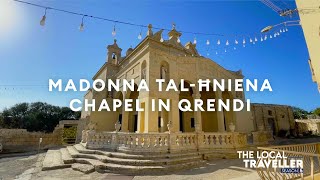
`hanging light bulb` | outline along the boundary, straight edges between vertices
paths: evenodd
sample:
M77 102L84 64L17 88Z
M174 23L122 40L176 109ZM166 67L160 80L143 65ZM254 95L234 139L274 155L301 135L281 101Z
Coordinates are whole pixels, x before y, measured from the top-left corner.
M267 40L267 35L265 35L264 40Z
M283 33L286 32L284 28L282 30Z
M256 37L255 38L256 43L258 41Z
M244 45L246 42L244 37L243 42Z
M227 52L226 48L225 50L225 54Z
M220 45L220 40L218 38L217 45Z
M250 43L254 42L253 41L250 37Z
M274 37L278 36L276 35L278 34L274 33Z
M181 42L179 36L177 39L178 44L179 43Z
M196 38L194 38L193 44L196 44L197 42Z
M280 28L280 33L282 33L282 30Z
M227 47L229 45L229 41L227 39L226 43Z
M82 18L82 21L79 27L79 31L81 31L81 33L84 29L84 25L83 21L84 19L84 15Z
M207 53L207 57L208 56L211 54Z
M288 28L286 27L285 31L288 32Z
M262 43L263 39L263 38L262 35L260 40Z
M46 13L48 8L46 8L45 11L45 13L40 21L40 25L43 26L45 26L46 20Z
M277 36L281 35L279 34L281 33L277 32Z
M218 54L217 50L216 52L216 56Z
M115 24L112 32L112 36L115 37L116 35L116 33Z
M141 31L138 36L138 39L141 40L142 38L142 36Z
M236 47L234 47L234 50L236 50Z
M243 46L244 47L246 47L244 43Z
M209 45L210 43L208 39L206 42L206 45Z
M239 41L235 40L235 44L238 44L238 42Z
M269 38L272 39L272 35L271 34Z

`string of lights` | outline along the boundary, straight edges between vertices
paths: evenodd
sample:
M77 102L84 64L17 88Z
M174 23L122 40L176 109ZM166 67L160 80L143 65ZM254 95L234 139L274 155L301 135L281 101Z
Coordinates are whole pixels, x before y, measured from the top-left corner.
M213 33L195 32L189 31L179 30L180 33L192 34L194 37L193 43L195 44L199 43L197 37L198 36L215 36L214 40L211 38L206 38L203 44L205 51L206 56L210 56L211 51L213 51L212 54L217 58L222 58L222 56L230 52L234 52L241 48L245 48L267 40L275 38L288 31L288 25L284 23L282 26L277 26L277 29L274 28L266 33L260 33L262 32L247 34L227 34ZM140 41L142 38L142 34L143 28L148 28L148 25L141 24L137 24L132 22L123 21L97 16L82 13L43 5L33 3L21 0L12 0L12 1L44 9L44 14L40 21L40 26L45 26L47 18L47 11L55 11L78 16L82 17L80 26L79 27L79 31L84 31L85 27L84 20L89 18L99 20L106 21L110 23L114 24L111 34L115 39L116 33L117 35L116 29L117 31L116 25L121 24L130 26L134 26L140 29L139 33L137 37ZM41 88L47 88L47 85L31 85L9 84L0 84L0 91L6 91L10 92L13 91L22 91L26 89ZM159 27L151 27L154 29L166 31L171 31L172 29L165 28ZM273 9L279 11L280 8L275 5L272 5L268 2L268 5ZM164 42L163 36L161 38L160 42ZM178 38L176 42L180 43L180 38ZM269 1L267 0L260 0L262 1Z
M12 0L19 3L20 3L29 5L41 8L45 10L44 14L40 22L40 25L45 26L46 21L47 11L56 11L65 13L73 15L77 15L82 17L81 23L78 30L83 31L84 29L84 20L85 18L89 18L106 21L110 22L114 24L112 34L114 37L116 34L116 25L119 24L134 26L135 26L141 29L141 30L138 37L139 39L142 38L141 31L142 33L142 28L148 28L148 25L133 23L134 22L123 21L97 16L82 13L53 7L40 5L41 4L37 4L21 0ZM212 33L197 32L189 31L179 30L180 33L183 33L197 35L225 37L225 36L244 37L250 37L250 35L246 34L232 34ZM151 27L154 29L167 31L171 31L172 30L168 28L158 27ZM254 33L254 35L261 34L259 33ZM208 43L209 39L208 41L207 39L207 45ZM196 42L196 37L195 40Z

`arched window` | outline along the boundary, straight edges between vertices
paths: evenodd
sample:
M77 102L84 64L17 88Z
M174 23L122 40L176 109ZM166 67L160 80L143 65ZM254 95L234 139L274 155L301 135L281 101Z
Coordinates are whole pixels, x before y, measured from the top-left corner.
M118 64L118 57L116 53L112 53L112 57L111 55L112 59L112 61L114 64Z

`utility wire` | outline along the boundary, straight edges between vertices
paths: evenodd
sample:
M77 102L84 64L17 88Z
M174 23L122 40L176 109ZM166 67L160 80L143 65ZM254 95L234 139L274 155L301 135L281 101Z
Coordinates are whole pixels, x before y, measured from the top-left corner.
M69 14L76 15L84 17L87 17L100 20L106 21L118 24L122 24L127 25L134 26L142 28L148 28L148 25L140 24L124 21L117 20L113 19L91 15L81 13L67 10L53 7L45 6L29 2L21 0L12 0L19 3L20 3L29 5L46 9L47 10L52 10ZM213 33L194 32L188 31L181 31L181 30L178 32L182 33L200 35L221 36L226 36L225 34ZM160 30L161 29L167 31L171 31L171 29L158 27L153 27L151 28Z
M260 0L261 2L270 8L274 11L279 14L279 12L282 10L277 6L273 4L273 3L268 0Z

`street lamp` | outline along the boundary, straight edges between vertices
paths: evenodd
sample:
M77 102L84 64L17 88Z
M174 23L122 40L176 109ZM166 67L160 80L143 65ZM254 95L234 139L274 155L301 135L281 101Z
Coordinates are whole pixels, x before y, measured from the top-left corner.
M275 25L271 25L266 27L261 30L261 33L265 33L270 31L271 30L275 27L282 25L289 26L293 26L300 25L300 20L296 20L292 21L286 21ZM299 24L294 24L294 23L298 23Z

